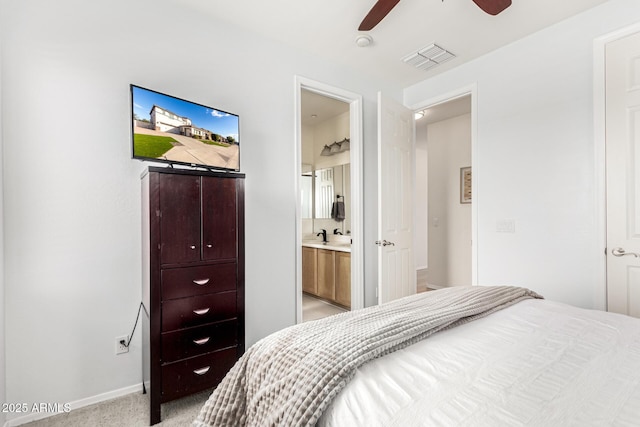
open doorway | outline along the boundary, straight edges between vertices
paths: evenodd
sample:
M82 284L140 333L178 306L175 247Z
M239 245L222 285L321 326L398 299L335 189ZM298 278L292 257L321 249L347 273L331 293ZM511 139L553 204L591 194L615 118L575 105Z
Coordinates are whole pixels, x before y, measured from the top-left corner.
M473 234L472 123L472 96L468 94L421 110L416 113L416 222L415 255L418 291L462 285L474 284L472 239Z
M297 323L312 320L352 309L362 308L364 299L362 241L362 182L361 178L362 114L360 96L305 79L297 78L296 135L297 146L296 183L299 201L296 220L297 274L296 298L297 304Z
M303 89L301 95L301 119L302 195L302 322L313 320L351 310L351 283L351 235L350 136L349 103Z

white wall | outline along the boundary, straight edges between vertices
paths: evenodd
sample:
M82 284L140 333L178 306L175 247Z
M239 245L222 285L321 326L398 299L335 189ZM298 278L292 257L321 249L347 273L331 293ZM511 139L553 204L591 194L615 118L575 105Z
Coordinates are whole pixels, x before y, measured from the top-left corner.
M0 403L7 402L6 397L6 387L5 342L5 289L4 278L5 274L4 265L4 250L3 227L4 222L3 215L4 210L3 205L3 178L4 174L3 169L3 139L2 112L3 108L2 87L2 63L3 59L2 52L2 34L0 34ZM6 417L5 412L0 412L0 425L4 424ZM0 11L3 9L0 4Z
M314 126L313 148L315 169L321 169L335 166L350 163L350 151L346 151L334 154L330 156L321 156L320 154L325 145L329 145L341 141L345 138L350 138L350 112L346 112L324 121Z
M314 126L306 125L301 125L301 158L303 165L305 164L313 166L315 161L314 146Z
M364 95L365 224L368 235L365 245L365 304L375 302L376 264L375 234L376 214L376 92L381 89L401 99L400 88L362 76L281 45L272 43L180 6L179 2L160 0L89 2L82 0L37 1L4 3L0 24L0 35L4 41L2 87L4 146L4 230L5 254L7 402L72 402L138 384L142 380L139 331L128 355L114 356L115 337L131 332L140 297L140 173L147 165L130 158L129 84L132 83L239 114L241 127L241 169L246 175L246 333L248 345L276 330L295 323L295 191L294 78L296 74ZM151 36L168 28L166 37Z
M454 69L405 89L405 104L412 106L477 82L477 167L474 171L474 183L477 187L478 219L477 249L478 253L478 282L483 285L507 283L530 287L550 299L563 301L584 307L604 307L602 275L604 248L599 246L598 214L601 201L597 192L593 120L593 46L595 38L640 20L640 2L633 0L613 0ZM497 221L514 220L516 233L497 232Z
M325 145L330 145L337 141L341 141L345 138L350 138L350 114L348 111L313 125L303 125L301 129L302 147L302 164L310 163L314 170L318 170L343 165L350 163L350 151L346 151L327 156L321 156L320 154ZM343 233L350 229L350 203L345 203L345 214L347 219L343 221L336 221L332 218L318 219L307 219L302 221L302 239L315 238L317 233L324 229L331 232L338 227ZM342 190L344 182L340 172L340 176L334 176L334 193L346 196Z
M471 118L470 113L430 124L426 127L426 141L428 156L427 164L428 176L428 233L428 258L427 283L435 288L459 285L471 285L472 279L471 244L472 230L471 204L460 204L460 168L471 166Z
M428 161L426 125L424 122L416 121L416 135L414 155L415 159L415 196L414 205L415 209L414 240L414 264L417 271L423 270L428 267L428 170L427 165Z
M351 152L347 151L340 152L329 156L321 156L320 154L325 145L329 145L341 141L346 138L350 138L350 111L335 116L313 126L313 145L311 149L314 156L314 169L317 170L349 164ZM314 220L313 234L316 234L325 228L330 233L337 228L344 233L351 228L351 220L350 197L349 200L344 199L345 205L345 213L346 219L343 221L337 221L331 218ZM343 188L343 179L341 174L336 169L336 175L334 175L334 194L339 194L346 197Z

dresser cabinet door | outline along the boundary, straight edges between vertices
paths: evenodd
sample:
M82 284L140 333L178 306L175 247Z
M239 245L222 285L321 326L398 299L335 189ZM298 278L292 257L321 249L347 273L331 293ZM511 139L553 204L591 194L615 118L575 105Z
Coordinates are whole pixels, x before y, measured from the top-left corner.
M161 234L161 264L173 264L200 261L200 255L200 176L166 174L160 180L159 191Z
M203 260L235 259L237 255L237 207L236 180L204 176L202 180L202 256Z

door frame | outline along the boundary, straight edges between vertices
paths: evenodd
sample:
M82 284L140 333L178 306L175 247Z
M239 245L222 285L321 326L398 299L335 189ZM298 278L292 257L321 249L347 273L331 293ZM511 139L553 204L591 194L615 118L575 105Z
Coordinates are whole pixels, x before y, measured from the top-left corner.
M301 185L302 165L301 142L301 95L303 89L344 102L349 103L350 124L350 159L351 181L351 231L352 242L351 251L351 310L364 308L364 288L363 189L363 103L361 95L301 76L295 75L294 125L295 131L295 154L294 177L296 197L296 230L295 234L296 274L295 300L296 304L296 323L300 323L302 319L302 248Z
M407 107L416 112L466 96L471 96L471 154L472 160L471 165L473 173L472 198L472 228L471 232L472 242L472 286L479 285L478 258L478 215L479 197L478 199L480 179L478 158L477 141L477 83L473 84L456 89L422 101Z
M606 258L607 242L606 211L607 207L606 200L606 110L605 106L606 100L606 48L607 44L636 33L640 32L640 22L603 35L594 39L593 50L593 55L594 119L594 154L595 192L597 198L596 209L597 244L602 250L602 258L596 267L598 284L595 290L594 300L596 309L608 311L607 292L607 279Z

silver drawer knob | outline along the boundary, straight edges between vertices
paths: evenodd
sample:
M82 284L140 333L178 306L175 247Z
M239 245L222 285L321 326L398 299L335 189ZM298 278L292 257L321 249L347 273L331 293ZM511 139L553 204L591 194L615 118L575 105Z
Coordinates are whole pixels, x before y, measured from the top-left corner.
M196 246L195 245L191 245L190 248L190 249L195 250L196 248Z
M202 285L206 285L210 280L210 278L205 278L207 279L193 280L193 282L194 284L202 286Z
M203 375L207 373L210 369L210 366L208 366L203 368L195 370L193 372L198 375Z
M210 310L210 308L204 308L206 309L193 310L193 314L194 313L197 315L202 315L207 314Z
M193 340L194 344L199 345L203 345L207 343L210 339L210 337L206 337L206 338L199 339L197 340Z

